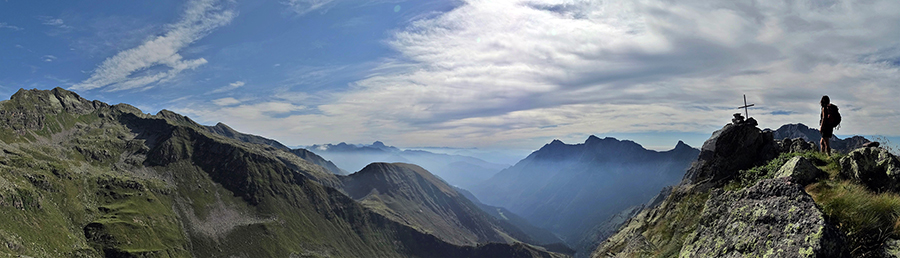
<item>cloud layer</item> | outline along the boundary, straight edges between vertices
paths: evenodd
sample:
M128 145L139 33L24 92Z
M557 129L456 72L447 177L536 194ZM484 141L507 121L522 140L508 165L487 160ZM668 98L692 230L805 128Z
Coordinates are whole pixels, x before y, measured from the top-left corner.
M533 148L553 138L580 140L587 134L661 132L709 133L728 122L745 95L756 107L749 111L765 128L800 122L814 126L818 121L818 99L827 93L841 108L845 123L838 134L873 134L900 135L895 123L900 117L900 88L895 86L900 76L900 26L900 2L887 0L857 1L805 1L743 0L722 2L645 0L638 1L526 0L468 0L452 10L413 21L404 28L392 31L385 43L396 52L361 80L354 82L345 91L297 92L279 90L276 96L256 98L224 98L188 106L177 111L195 115L208 122L225 121L240 130L261 134L295 144L385 141L398 146L511 147ZM326 5L331 1L295 1L286 2L303 14ZM302 71L314 77L315 68Z
M405 71L375 75L356 83L352 90L339 96L335 102L318 107L325 115L362 117L370 126L370 133L410 144L426 140L452 144L463 138L468 143L498 142L582 133L665 131L707 132L726 123L744 94L760 107L750 112L768 127L785 123L817 124L817 103L822 94L830 94L848 118L843 133L900 133L890 122L900 118L898 102L891 99L900 94L897 87L900 27L890 25L900 23L900 1L731 1L722 3L703 1L577 1L469 0L462 6L432 19L418 21L393 36L389 43L401 56ZM397 66L396 61L384 66Z
M206 59L202 58L192 59L185 59L179 52L193 43L207 35L215 29L229 23L237 14L231 7L234 3L229 0L194 0L186 3L186 8L180 20L168 26L168 30L162 35L147 41L137 47L120 52L101 63L89 78L73 86L73 90L87 90L101 88L111 91L151 87L156 83L168 81L174 78L185 70L191 70L207 63Z

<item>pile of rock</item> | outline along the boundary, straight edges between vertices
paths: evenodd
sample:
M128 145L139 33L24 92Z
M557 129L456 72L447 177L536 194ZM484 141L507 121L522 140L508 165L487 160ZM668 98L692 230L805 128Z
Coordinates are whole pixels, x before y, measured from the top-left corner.
M779 152L785 153L790 152L803 152L808 151L817 150L817 146L812 142L808 141L801 137L797 137L792 139L788 138L781 140L776 140L776 144L778 145Z

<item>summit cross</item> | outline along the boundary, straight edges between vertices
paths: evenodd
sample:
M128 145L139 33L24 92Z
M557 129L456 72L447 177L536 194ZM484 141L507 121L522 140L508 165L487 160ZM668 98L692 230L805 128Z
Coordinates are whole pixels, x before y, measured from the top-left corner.
M749 119L749 117L748 108L751 107L755 106L755 104L747 104L746 95L743 95L744 101L744 106L739 107L736 109L741 109L741 108L745 109L745 114L748 119Z

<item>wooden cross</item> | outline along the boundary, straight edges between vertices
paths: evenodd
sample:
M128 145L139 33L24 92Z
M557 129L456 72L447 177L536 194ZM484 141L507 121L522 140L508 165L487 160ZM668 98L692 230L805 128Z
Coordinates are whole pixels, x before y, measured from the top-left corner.
M745 114L748 120L750 117L749 118L748 108L751 107L755 106L755 104L747 104L746 95L743 95L744 101L744 106L739 107L736 109L741 109L741 108L745 109Z

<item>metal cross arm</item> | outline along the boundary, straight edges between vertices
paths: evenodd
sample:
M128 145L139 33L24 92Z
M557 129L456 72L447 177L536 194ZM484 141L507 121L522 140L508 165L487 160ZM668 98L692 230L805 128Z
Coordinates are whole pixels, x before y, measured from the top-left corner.
M751 107L755 106L755 104L747 104L746 95L744 95L744 106L739 107L736 109L745 109L745 114L748 119L750 117L748 112L748 108Z

